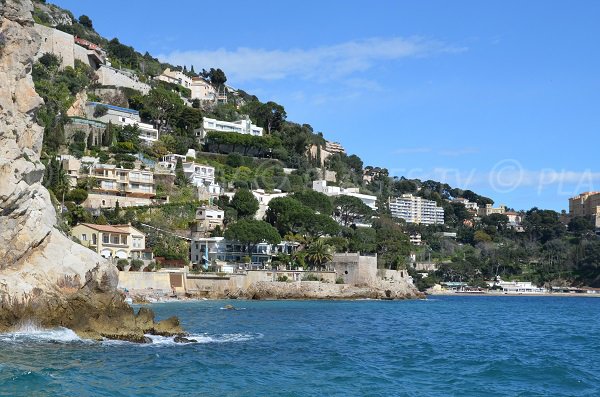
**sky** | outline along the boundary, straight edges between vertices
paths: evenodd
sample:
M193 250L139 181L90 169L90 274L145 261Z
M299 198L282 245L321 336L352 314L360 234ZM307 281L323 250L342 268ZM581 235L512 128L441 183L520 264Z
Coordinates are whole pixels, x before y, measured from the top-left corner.
M358 154L366 165L386 167L394 176L438 180L491 197L496 202L518 210L536 207L559 210L568 209L568 198L584 191L600 190L600 45L599 2L595 1L385 1L277 1L273 0L204 2L200 1L99 1L57 0L53 3L91 18L96 30L106 38L118 37L121 42L175 64L201 69L220 66L225 72L230 85L258 96L264 102L271 100L284 105L290 121L309 124L329 140L341 142L349 154Z

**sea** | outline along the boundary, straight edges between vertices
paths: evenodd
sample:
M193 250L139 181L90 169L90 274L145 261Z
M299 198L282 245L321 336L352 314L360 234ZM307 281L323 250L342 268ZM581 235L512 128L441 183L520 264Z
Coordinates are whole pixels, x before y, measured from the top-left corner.
M600 298L584 298L505 296L440 296L422 300L394 301L204 301L161 303L152 305L159 319L177 315L195 343L182 345L167 337L153 337L153 343L144 345L111 341L95 342L80 339L69 329L43 330L26 323L16 332L0 335L0 396L600 396ZM237 310L223 310L227 304L233 304Z

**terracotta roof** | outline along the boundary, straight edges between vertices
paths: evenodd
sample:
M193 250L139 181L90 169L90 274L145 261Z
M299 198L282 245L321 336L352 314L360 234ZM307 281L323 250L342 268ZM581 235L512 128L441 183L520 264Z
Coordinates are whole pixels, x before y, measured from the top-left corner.
M83 225L95 230L99 231L104 232L114 233L129 234L129 232L125 230L109 225L102 225L85 223L81 223L81 225Z

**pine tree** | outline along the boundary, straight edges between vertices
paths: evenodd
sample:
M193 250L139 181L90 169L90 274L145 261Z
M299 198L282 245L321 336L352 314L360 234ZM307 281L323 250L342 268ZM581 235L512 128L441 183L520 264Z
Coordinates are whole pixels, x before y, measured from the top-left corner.
M175 185L182 187L183 186L187 186L188 182L188 181L183 170L183 166L181 158L178 158L177 161L175 171L175 182L174 180Z
M113 126L111 121L109 121L108 125L103 135L102 140L102 146L103 146L107 147L111 145L113 140L113 134L114 134L113 130Z

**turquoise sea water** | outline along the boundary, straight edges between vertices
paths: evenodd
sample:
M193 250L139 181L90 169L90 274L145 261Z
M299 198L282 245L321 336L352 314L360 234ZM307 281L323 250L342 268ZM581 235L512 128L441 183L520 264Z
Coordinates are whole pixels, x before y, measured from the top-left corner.
M437 396L600 396L600 299L588 298L506 297L462 297L458 296L416 301L211 301L156 304L154 308L159 318L174 314L180 317L185 327L199 343L191 345L177 345L167 338L155 338L153 345L138 345L121 342L83 342L67 330L43 331L25 329L20 333L0 335L0 395L73 396ZM230 303L246 310L228 311L219 308Z

